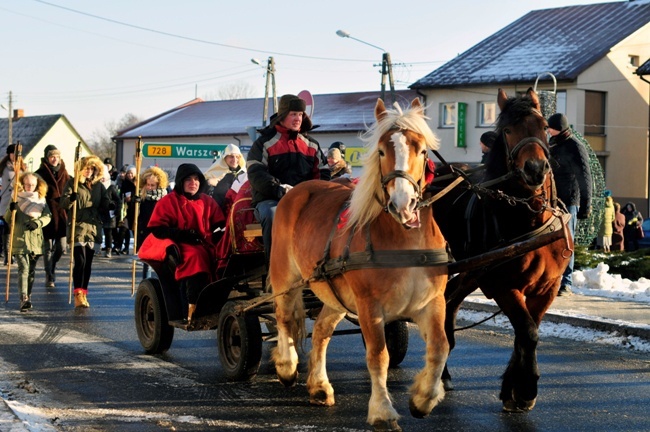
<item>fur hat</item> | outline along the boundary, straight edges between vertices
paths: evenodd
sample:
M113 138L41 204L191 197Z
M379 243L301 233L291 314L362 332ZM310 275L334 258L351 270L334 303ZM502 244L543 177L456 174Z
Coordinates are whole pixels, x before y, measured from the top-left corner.
M46 159L53 155L59 155L60 157L61 153L60 151L55 145L51 144L50 144L45 147L44 152L44 156Z
M109 165L113 166L113 163L111 158L110 157L106 157L108 158L105 158L103 162L105 165Z
M553 115L548 119L548 127L561 132L569 128L569 123L567 117L561 113L557 113Z
M327 153L327 158L331 158L337 160L341 159L341 151L337 148L330 148Z
M335 149L333 148L339 149L343 157L345 156L346 146L343 142L338 141L333 143L329 146L329 149Z
M496 132L492 131L487 131L481 135L480 140L485 146L491 149L497 138L497 136Z
M291 111L303 112L303 121L301 127L301 131L307 131L312 129L312 123L305 111L306 111L306 102L297 96L291 94L287 94L282 96L279 102L277 113L271 117L270 125L273 126L282 122Z
M92 183L96 183L102 180L103 174L104 166L99 157L94 155L90 155L80 159L79 164L79 171L83 170L87 167L91 167L93 171L92 178ZM80 175L79 178L79 182L84 184L87 179L84 176Z

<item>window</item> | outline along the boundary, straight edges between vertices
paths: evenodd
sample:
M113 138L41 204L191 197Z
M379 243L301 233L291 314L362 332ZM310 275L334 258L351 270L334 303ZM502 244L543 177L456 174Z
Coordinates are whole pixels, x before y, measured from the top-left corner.
M567 96L566 91L557 91L556 96L556 112L562 113L566 113L567 111Z
M440 108L440 128L453 128L456 123L456 103L452 102L447 103L441 103Z
M477 108L478 118L477 125L480 127L493 127L496 121L496 102L478 102L478 110Z
M585 93L585 135L605 135L605 111L606 107L605 103L606 93L603 92L587 91Z
M629 55L629 63L631 66L638 67L639 65L639 56L633 55Z

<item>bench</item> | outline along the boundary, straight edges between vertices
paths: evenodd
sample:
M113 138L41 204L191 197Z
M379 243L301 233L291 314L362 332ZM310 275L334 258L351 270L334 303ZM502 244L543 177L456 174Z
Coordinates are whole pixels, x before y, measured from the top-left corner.
M245 229L243 233L244 238L249 242L253 240L254 238L258 237L262 237L262 229L261 224L247 224Z

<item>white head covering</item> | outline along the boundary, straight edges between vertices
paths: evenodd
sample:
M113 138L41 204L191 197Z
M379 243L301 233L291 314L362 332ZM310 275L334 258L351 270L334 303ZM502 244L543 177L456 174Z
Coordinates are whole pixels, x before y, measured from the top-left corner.
M224 158L229 155L240 155L239 164L240 170L245 171L245 161L239 147L233 144L228 144L221 157L210 166L203 174L210 185L215 186L230 170L230 168Z
M100 180L103 185L104 185L107 190L110 185L111 185L111 177L107 166L105 165L104 164L102 179Z

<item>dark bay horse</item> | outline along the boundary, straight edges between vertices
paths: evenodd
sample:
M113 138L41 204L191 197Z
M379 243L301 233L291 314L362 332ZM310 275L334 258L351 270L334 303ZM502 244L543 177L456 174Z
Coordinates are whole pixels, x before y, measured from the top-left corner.
M424 417L444 398L444 390L441 377L449 349L444 328L445 306L444 291L447 280L447 255L445 241L432 216L431 206L421 207L428 150L438 148L438 141L427 124L421 104L416 98L408 109L387 109L380 99L374 109L376 121L364 135L367 149L362 173L355 189L331 182L311 181L298 184L279 202L273 224L273 239L270 263L270 280L275 300L278 335L278 343L272 354L279 380L288 387L296 383L300 324L304 325L304 310L301 292L306 285L325 303L314 325L307 380L311 404L329 406L335 404L334 393L326 372L326 349L336 326L347 313L356 313L366 345L366 359L372 385L367 421L379 430L401 430L397 424L398 414L392 405L386 385L389 359L383 326L395 320L411 319L418 325L426 346L425 366L418 374L411 389L410 410L415 417ZM338 273L314 276L315 271L329 264L343 266ZM342 210L349 200L349 211Z
M533 408L537 397L537 383L540 376L537 362L538 326L557 294L561 278L573 249L573 241L565 225L566 218L558 208L554 182L550 165L546 133L547 125L541 112L537 94L530 88L524 97L508 98L505 92L499 88L498 102L501 112L497 121L496 131L498 138L489 154L482 182L471 189L458 188L434 204L435 217L449 244L456 260L472 257L519 242L533 239L545 233L561 230L565 235L554 236L557 240L519 256L494 261L480 268L458 275L450 280L446 292L447 302L446 333L452 350L455 345L454 330L457 312L464 298L479 287L487 298L494 299L513 326L515 334L514 349L509 363L503 375L500 396L505 412L527 411ZM451 377L446 366L443 376L446 389L451 389Z

